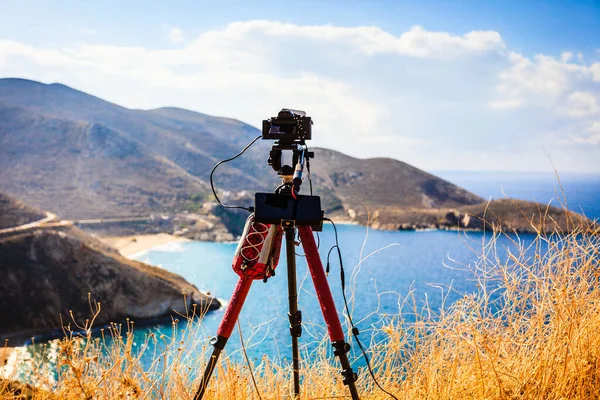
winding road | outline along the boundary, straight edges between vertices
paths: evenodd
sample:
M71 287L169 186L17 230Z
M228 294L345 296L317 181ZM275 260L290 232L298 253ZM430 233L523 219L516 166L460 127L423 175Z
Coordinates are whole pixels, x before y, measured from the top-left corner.
M0 238L4 239L25 232L41 228L53 228L77 225L89 225L109 223L131 222L140 221L149 221L153 220L153 216L138 216L111 218L95 219L77 220L73 221L69 220L57 220L56 214L48 212L46 212L46 217L40 220L18 226L9 228L0 229Z
M9 228L0 229L0 236L12 236L12 234L17 234L23 231L30 230L34 228L45 227L52 223L56 220L57 216L54 214L46 211L46 217L40 220L18 226ZM60 224L64 222L70 222L68 221L61 221L57 223Z

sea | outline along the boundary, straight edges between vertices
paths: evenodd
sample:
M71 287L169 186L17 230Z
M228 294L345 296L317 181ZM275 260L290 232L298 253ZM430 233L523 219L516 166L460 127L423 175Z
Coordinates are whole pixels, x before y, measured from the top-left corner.
M348 309L360 333L359 337L367 347L384 340L378 330L402 313L408 322L415 311L435 314L442 308L450 307L458 298L477 292L477 280L473 270L482 260L483 250L491 238L491 233L426 230L422 231L379 231L356 225L338 224L339 244L343 258ZM435 174L487 199L508 197L567 207L592 219L600 218L600 174L564 174L559 177L553 174L501 172L438 172ZM254 360L265 356L284 362L291 360L291 345L288 322L288 298L284 251L275 276L265 282L255 281L246 300L239 319L247 354ZM230 267L237 244L193 241L172 243L135 254L133 258L179 274L198 287L227 303L239 278ZM302 354L309 353L325 340L327 332L314 288L299 246L297 264L299 304L303 317L303 333L300 340ZM349 327L343 300L339 261L334 250L329 259L331 271L327 278L341 319L347 332ZM502 236L496 238L496 256L503 261L520 246L526 248L536 238L530 234ZM223 309L208 313L201 321L196 340L208 342L215 334L224 313ZM326 223L318 238L320 255L325 266L330 249L335 244L334 229ZM136 343L142 343L149 333L169 335L174 334L170 323L158 324L135 328ZM226 348L226 356L238 361L242 358L240 337L236 329ZM354 345L352 355L357 366L365 365ZM149 356L145 362L153 363Z

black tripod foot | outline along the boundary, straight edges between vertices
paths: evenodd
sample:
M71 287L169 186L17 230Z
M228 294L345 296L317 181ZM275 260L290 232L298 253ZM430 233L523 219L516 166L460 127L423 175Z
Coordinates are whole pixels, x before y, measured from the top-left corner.
M221 336L217 336L212 338L210 342L214 347L213 351L205 369L204 374L198 389L194 397L194 400L199 400L203 398L205 392L212 374L217 364L218 359L228 340L228 338Z

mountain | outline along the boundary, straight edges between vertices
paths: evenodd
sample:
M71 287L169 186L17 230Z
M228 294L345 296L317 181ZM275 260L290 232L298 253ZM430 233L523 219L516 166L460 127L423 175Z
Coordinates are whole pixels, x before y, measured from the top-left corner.
M19 107L61 120L78 121L101 124L107 128L121 133L133 141L147 146L147 151L164 157L193 175L201 178L206 181L211 168L220 160L235 154L254 137L261 133L249 125L231 119L214 117L175 108L163 108L155 110L130 110L60 84L51 84L47 85L37 82L19 79L0 79L0 102ZM219 182L221 186L227 189L251 189L264 186L255 176L270 176L276 185L277 180L275 175L266 164L268 154L267 143L259 143L246 156L244 160L228 164L219 171L222 178Z
M208 188L203 181L191 175L168 159L147 149L145 145L120 132L98 123L55 118L18 107L0 105L0 171L0 189L18 197L39 208L45 209L70 218L82 218L109 215L113 216L135 214L143 210L158 210L177 205L179 200L178 196L187 196L199 193L207 193Z
M60 84L46 84L20 79L0 79L0 189L26 201L34 206L54 212L65 219L101 218L196 209L211 196L207 178L211 169L219 160L236 155L241 148L261 133L256 128L233 119L216 117L176 108L163 108L152 110L134 110L125 108ZM386 207L424 209L476 204L484 200L448 182L396 160L381 158L357 159L332 150L314 149L317 157L310 162L316 194L322 195L325 212L346 216ZM228 192L248 206L251 200L244 192L271 191L279 182L278 176L266 163L273 142L260 140L240 158L219 168L214 178L217 188Z
M357 159L332 150L316 148L315 153L315 159L311 161L311 167L314 173L317 192L323 192L332 191L346 210L352 209L359 215L365 213L367 209L374 211L379 208L390 208L433 209L454 207L481 203L483 199L451 183L397 160L385 158Z

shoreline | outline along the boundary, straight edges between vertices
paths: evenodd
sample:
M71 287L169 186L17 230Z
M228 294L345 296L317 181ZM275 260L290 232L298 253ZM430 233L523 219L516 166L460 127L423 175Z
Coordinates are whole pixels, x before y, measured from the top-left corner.
M359 222L351 220L345 219L340 219L340 220L333 218L330 219L337 225L361 225ZM327 223L329 221L324 221L324 223Z
M166 233L158 233L154 234L147 234L120 236L97 236L97 239L117 250L125 258L132 259L149 250L159 248L166 245L178 243L188 243L196 240L170 234ZM406 231L424 232L433 231L485 232L483 229L459 227L437 226L426 226L407 229L387 229L384 227L365 226L355 221L343 220L338 221L334 220L335 225L362 226L370 230L383 231L395 231L399 232ZM221 241L217 240L209 240L207 242L228 243L236 244L239 240L239 237L234 240ZM514 232L520 234L536 234L536 232L525 229L521 229ZM207 240L197 240L202 242Z
M165 233L159 233L155 234L146 234L126 236L99 236L98 238L103 242L115 248L123 256L129 258L139 253L167 244L185 242L190 242L191 240L186 238Z
M97 235L97 239L114 248L123 256L127 258L131 258L140 253L165 245L175 243L182 243L195 241L185 237L172 235L168 233L156 233L154 234L144 234L117 236L107 235L108 236ZM336 225L361 225L357 222L343 219L343 220L332 219ZM216 241L222 243L238 243L239 237L232 241Z

